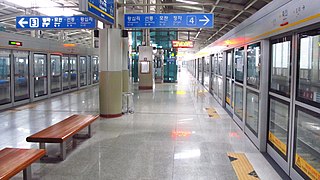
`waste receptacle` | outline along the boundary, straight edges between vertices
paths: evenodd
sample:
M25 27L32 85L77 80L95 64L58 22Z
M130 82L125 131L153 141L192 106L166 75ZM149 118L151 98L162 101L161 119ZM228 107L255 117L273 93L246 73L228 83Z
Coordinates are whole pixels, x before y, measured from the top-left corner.
M126 92L122 93L122 112L123 114L134 113L133 97L134 94L131 92Z

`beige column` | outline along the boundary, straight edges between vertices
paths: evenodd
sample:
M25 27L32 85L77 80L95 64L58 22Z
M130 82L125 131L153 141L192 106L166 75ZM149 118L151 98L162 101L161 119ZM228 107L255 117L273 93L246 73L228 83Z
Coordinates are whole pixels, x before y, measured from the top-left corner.
M122 54L121 41L122 41L121 36L121 29L104 29L99 31L100 43L100 77L99 88L100 110L100 117L110 118L119 117L122 115L122 59L120 55Z
M123 31L122 46L123 44L122 53L122 61L123 59L122 66L122 72L123 92L129 92L129 78L128 61L129 44L128 41L128 35L127 31Z

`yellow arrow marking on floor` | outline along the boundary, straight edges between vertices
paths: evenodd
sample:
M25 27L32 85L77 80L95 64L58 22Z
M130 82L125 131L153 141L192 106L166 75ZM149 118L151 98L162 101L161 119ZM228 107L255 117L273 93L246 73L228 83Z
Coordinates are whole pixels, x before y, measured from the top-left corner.
M208 116L214 119L219 119L220 117L216 110L214 108L210 107L211 108L205 108L208 114Z
M260 179L253 167L249 161L244 153L227 153L227 154L232 165L235 171L238 178L238 180L260 180Z

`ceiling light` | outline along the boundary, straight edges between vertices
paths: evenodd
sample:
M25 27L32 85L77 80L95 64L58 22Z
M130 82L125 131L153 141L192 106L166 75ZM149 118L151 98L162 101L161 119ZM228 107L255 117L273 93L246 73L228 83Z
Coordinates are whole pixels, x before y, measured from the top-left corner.
M189 4L198 4L200 3L192 1L184 0L177 0L175 1Z

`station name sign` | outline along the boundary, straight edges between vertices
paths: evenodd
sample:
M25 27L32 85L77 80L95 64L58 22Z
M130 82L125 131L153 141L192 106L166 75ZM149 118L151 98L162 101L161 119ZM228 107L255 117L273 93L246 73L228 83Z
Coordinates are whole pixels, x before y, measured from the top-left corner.
M96 28L96 20L91 17L87 16L17 16L16 19L16 28L19 29L92 29Z
M87 15L99 20L107 24L114 24L114 0L79 0L79 10Z
M194 42L192 41L183 41L173 40L172 43L172 47L175 48L193 48L194 46Z

